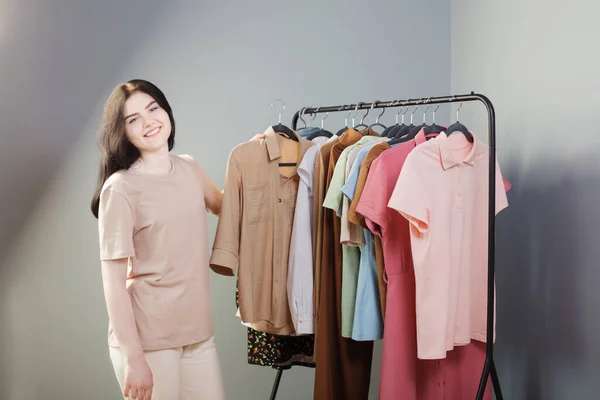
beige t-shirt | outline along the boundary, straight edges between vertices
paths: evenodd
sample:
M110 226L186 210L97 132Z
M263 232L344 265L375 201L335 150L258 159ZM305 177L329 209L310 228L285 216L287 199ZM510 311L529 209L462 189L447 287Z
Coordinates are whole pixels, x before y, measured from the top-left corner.
M112 175L105 183L101 192L98 222L101 260L112 260L130 257L126 285L131 299L139 336L143 350L153 350L177 347L195 343L208 339L213 334L214 326L211 311L209 289L209 253L204 193L199 166L191 156L170 155L172 167L168 175L139 174L130 170L122 170ZM119 345L109 321L109 346Z

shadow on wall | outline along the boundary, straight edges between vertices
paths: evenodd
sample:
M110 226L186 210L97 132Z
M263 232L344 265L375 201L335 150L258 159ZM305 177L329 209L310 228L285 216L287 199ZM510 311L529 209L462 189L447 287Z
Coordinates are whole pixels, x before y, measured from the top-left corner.
M585 350L587 343L597 342L600 331L600 323L597 317L600 292L597 288L600 281L600 246L597 242L600 234L600 177L574 173L556 179L550 184L542 184L552 172L541 169L532 172L521 182L513 180L513 189L509 194L510 206L498 220L497 231L498 341L496 356L504 396L513 399L537 400L596 398L597 379L579 372L599 370ZM579 382L571 386L579 393L559 393L553 383L572 379ZM596 165L592 160L578 165Z
M8 347L14 340L10 338L9 293L11 287L28 287L22 283L32 271L15 271L16 266L8 265L7 258L27 222L74 143L81 137L112 87L121 79L120 73L139 44L149 40L145 37L154 27L146 22L159 20L168 4L157 1L122 1L111 0L100 3L80 4L56 8L54 2L9 2L3 10L8 19L2 23L9 34L2 36L0 63L1 72L0 85L9 96L0 98L0 118L3 144L0 148L0 216L0 328L0 361L0 398L24 398L19 396L10 397L1 391L8 388L13 371L15 354ZM35 376L30 384L35 385Z

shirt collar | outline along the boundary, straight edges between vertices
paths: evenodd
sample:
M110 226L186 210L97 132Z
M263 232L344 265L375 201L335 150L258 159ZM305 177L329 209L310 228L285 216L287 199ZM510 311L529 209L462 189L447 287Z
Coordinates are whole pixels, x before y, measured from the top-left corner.
M352 127L346 129L340 138L340 142L345 146L354 144L360 140L364 137L369 136L381 136L377 132L369 128L364 130L358 131Z
M270 162L281 157L281 149L279 143L278 133L274 131L273 126L269 126L265 132L266 138L265 138L267 150L269 156ZM298 138L298 134L292 130L293 134Z
M424 128L421 128L419 132L417 134L414 139L415 143L417 146L425 142L426 141L426 137L424 132Z
M473 166L476 160L476 157L480 151L477 138L473 135L474 139L473 143L469 152L466 157L462 161L456 160L454 156L452 147L448 138L445 132L441 132L436 139L435 139L438 145L439 150L439 154L442 165L445 170L461 164L465 164Z

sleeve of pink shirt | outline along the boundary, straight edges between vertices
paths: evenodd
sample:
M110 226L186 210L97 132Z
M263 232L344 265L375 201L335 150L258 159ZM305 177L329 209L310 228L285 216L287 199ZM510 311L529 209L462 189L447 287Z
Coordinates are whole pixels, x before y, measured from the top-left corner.
M508 207L508 202L506 192L510 191L511 184L503 176L497 159L496 161L496 168L495 175L496 173L495 181L496 179L495 196L495 201L496 215L505 208Z
M389 207L397 211L407 219L419 232L424 233L428 231L430 220L429 194L425 188L418 171L417 158L417 153L412 152L407 158L403 166L388 203Z
M387 224L389 217L386 211L388 198L388 192L385 175L386 171L379 158L372 161L362 194L357 204L356 211L365 218L365 222L369 230L375 235L382 236L382 228Z

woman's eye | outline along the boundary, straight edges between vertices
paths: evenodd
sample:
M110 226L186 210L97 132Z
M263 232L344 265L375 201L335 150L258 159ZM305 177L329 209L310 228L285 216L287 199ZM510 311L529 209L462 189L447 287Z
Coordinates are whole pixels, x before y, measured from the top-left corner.
M156 106L153 107L149 110L152 112L153 112L159 108Z
M131 124L137 120L137 118L133 118L129 120L128 123L129 124Z

